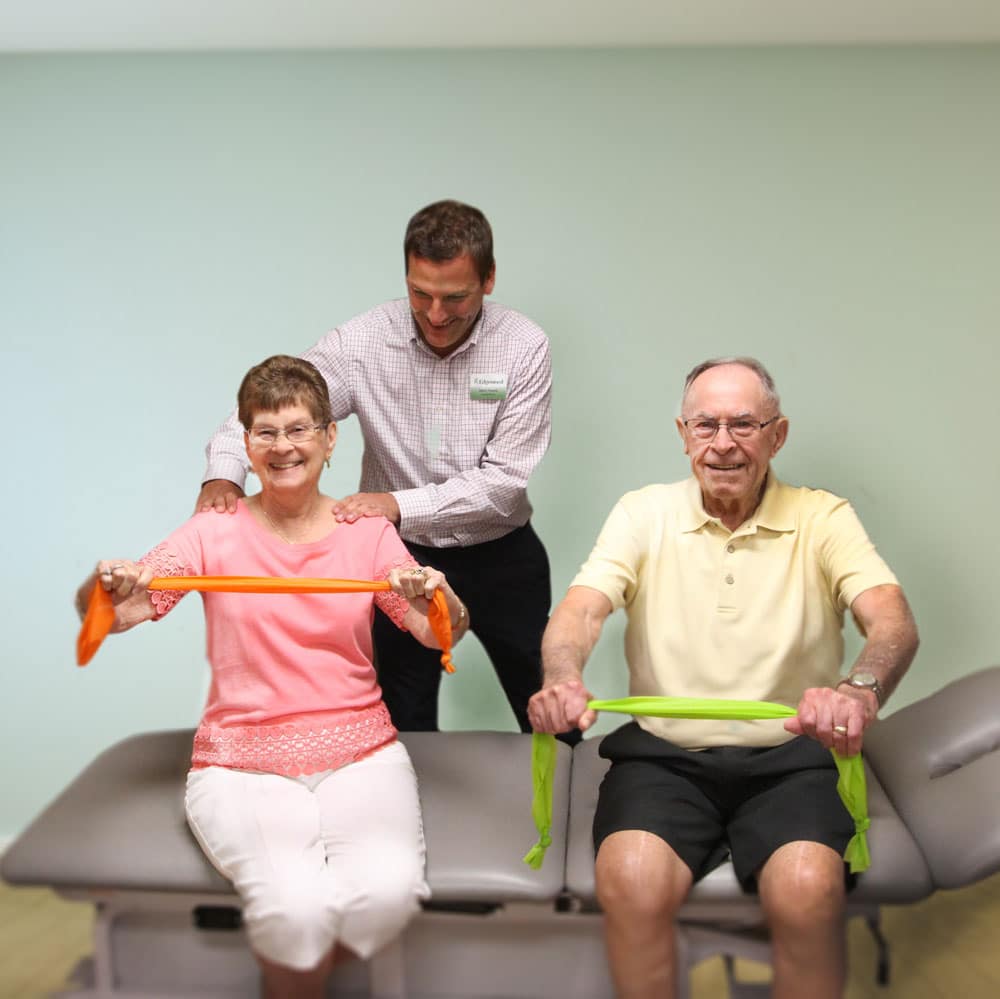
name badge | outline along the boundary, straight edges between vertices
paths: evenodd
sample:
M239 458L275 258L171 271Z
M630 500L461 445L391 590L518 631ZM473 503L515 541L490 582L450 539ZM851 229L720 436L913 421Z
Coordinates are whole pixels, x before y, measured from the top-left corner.
M485 374L470 374L470 400L502 400L506 398L507 392L507 381L505 373L489 373Z

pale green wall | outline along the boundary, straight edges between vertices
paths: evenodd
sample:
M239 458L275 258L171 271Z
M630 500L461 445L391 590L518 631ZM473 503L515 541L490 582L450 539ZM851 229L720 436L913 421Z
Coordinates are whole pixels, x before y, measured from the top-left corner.
M499 264L496 297L538 319L552 338L555 378L553 447L531 485L538 528L552 553L556 591L564 590L613 502L625 489L686 474L672 422L682 374L707 354L756 353L774 370L793 429L777 468L787 480L826 486L851 497L874 538L903 581L920 621L924 644L897 706L997 659L998 558L997 353L1000 306L1000 47L958 49L703 50L0 58L0 323L3 347L4 662L0 836L13 834L97 751L131 731L194 725L205 687L200 607L193 597L168 621L110 641L86 671L74 667L72 590L98 556L138 555L188 515L202 470L202 442L228 408L244 368L271 352L303 350L329 326L402 291L401 233L410 213L428 201L451 195L482 206L495 224ZM508 726L508 717L478 648L459 647L459 675L446 681L444 716L449 727ZM617 621L596 653L590 680L601 695L624 694ZM326 487L342 494L355 487L360 446L351 420Z

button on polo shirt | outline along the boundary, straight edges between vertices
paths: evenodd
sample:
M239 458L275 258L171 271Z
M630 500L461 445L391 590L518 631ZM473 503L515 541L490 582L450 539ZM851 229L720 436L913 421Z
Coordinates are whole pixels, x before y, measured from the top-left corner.
M874 586L897 583L894 575L876 551L848 501L826 491L785 485L771 473L759 509L734 532L705 512L698 483L693 477L678 483L652 485L625 495L610 513L591 554L571 585L594 588L627 613L625 650L630 672L630 694L767 700L796 706L804 688L834 684L842 668L844 613L859 594ZM769 746L791 739L780 720L722 721L638 718L639 724L653 733L691 750L721 745Z

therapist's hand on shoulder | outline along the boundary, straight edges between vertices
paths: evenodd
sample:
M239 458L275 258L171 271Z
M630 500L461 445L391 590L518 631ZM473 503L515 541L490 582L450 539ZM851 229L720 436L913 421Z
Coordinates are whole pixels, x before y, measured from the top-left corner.
M212 479L204 483L197 499L194 512L197 513L212 510L221 513L236 513L238 499L245 495L243 490L233 482L225 479Z
M528 716L534 730L541 733L563 733L578 727L582 731L588 729L597 718L597 712L586 707L593 696L580 679L571 678L548 685L532 696L528 703Z
M397 501L392 493L357 493L335 501L332 510L335 519L339 522L353 523L361 517L383 516L394 525L399 526L401 515Z

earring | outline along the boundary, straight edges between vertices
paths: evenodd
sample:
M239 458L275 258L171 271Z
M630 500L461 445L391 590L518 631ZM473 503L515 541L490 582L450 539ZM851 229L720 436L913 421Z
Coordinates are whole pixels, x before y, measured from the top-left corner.
M328 457L325 460L325 464L328 469L330 468L330 456L326 456Z

